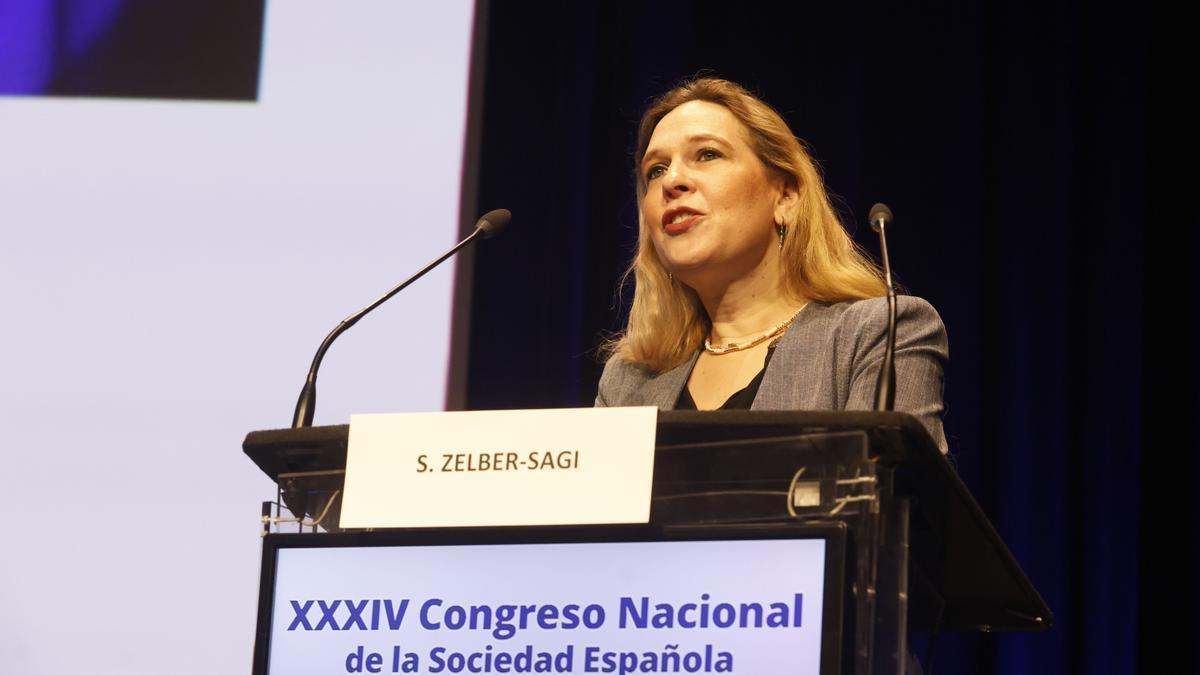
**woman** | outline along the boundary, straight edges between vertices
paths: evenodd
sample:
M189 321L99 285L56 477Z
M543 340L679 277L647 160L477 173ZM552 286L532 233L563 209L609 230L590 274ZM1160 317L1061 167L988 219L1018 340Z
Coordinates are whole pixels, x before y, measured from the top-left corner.
M886 337L885 287L879 269L857 248L836 217L815 164L776 111L732 82L706 77L686 82L655 101L641 119L635 161L639 207L639 244L631 269L636 285L628 326L609 346L610 356L600 382L597 406L655 405L662 409L730 409L871 410ZM947 447L941 421L943 373L948 348L944 327L935 310L923 299L898 297L895 409L915 414L945 453Z

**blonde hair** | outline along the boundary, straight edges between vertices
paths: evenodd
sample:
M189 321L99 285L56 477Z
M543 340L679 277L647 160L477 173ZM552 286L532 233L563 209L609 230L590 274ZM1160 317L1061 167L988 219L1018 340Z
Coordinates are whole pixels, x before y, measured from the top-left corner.
M748 129L751 148L768 169L782 176L797 192L797 202L781 224L788 229L780 255L784 291L798 299L834 302L884 296L885 288L880 270L849 236L834 211L815 162L775 109L732 82L714 78L699 78L686 81L654 101L640 120L634 164L639 204L647 188L640 166L654 130L663 117L678 106L691 101L704 101L724 106ZM637 252L624 278L635 277L634 295L626 329L604 346L607 353L659 374L686 362L700 348L710 329L710 321L696 293L670 277L657 255L647 227L639 230Z

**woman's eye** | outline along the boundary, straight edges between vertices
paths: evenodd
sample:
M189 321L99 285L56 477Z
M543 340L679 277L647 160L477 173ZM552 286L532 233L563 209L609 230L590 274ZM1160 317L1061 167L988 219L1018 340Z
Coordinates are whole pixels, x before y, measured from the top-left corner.
M710 148L706 148L701 150L698 155L699 159L706 161L714 159L720 157L720 153L715 150Z
M646 174L647 180L653 180L659 177L665 173L666 167L660 163L649 168Z

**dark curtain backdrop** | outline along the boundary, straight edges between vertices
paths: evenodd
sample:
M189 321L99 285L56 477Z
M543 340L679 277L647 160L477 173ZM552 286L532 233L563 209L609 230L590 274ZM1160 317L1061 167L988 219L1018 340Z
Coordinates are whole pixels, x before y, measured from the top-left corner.
M1193 424L1199 412L1195 264L1197 237L1197 79L1189 23L1164 4L1070 2L902 3L514 3L492 0L489 11L478 212L508 206L515 214L511 232L484 245L475 259L467 400L471 409L591 405L601 367L596 346L623 321L617 283L631 252L636 220L630 168L635 123L648 98L699 71L734 79L765 96L811 146L858 240L872 252L878 249L864 218L873 201L888 202L898 218L889 238L894 267L911 293L930 299L944 317L951 340L946 427L960 472L1056 615L1054 630L1041 634L995 635L949 634L938 637L936 671L955 673L1080 673L1197 672L1198 445Z

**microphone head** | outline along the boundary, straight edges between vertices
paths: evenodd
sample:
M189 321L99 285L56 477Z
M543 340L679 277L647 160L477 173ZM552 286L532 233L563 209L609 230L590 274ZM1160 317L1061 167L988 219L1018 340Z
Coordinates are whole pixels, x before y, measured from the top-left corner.
M871 227L875 232L879 232L881 225L886 226L891 224L893 219L893 215L890 209L886 204L880 203L876 203L871 209L869 215L869 222Z
M506 209L495 209L483 215L476 223L476 229L481 231L484 238L489 238L493 237L505 228L511 220L512 216L511 212Z

